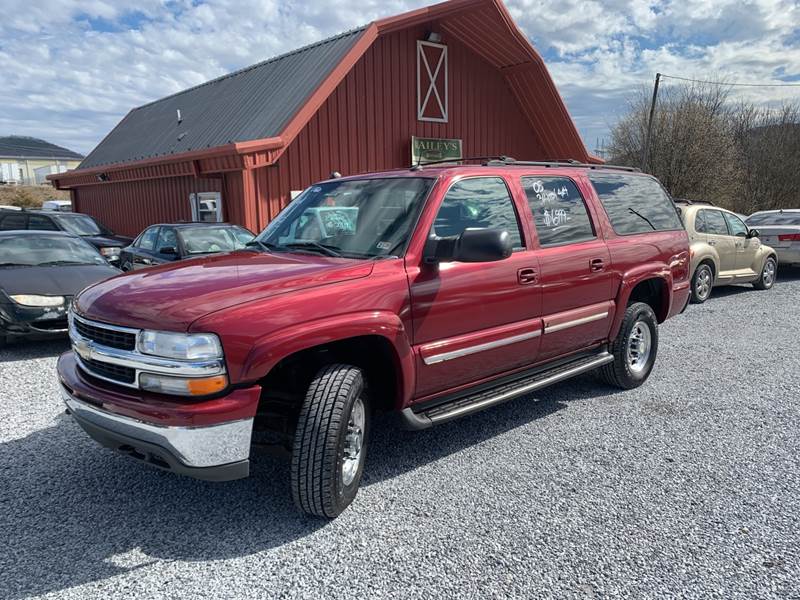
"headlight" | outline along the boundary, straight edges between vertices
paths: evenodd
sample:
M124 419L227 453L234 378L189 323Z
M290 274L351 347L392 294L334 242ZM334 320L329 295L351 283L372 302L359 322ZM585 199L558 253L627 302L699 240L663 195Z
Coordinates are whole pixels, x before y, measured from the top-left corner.
M10 298L18 304L31 307L54 307L63 306L65 300L63 296L23 295L11 295Z
M226 375L222 375L200 378L183 378L147 373L141 373L139 377L139 384L142 390L171 395L198 396L210 395L224 390L228 383Z
M121 251L121 247L103 247L105 248L100 248L100 252L103 256L108 257L114 257L118 256Z
M139 351L145 354L174 359L188 360L222 358L223 354L221 345L217 336L213 334L186 334L151 331L142 331L139 336L138 345Z

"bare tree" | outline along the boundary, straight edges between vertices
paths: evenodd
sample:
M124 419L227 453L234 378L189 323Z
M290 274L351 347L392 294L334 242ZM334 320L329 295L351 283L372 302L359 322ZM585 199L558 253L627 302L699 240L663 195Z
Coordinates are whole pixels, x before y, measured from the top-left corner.
M758 209L800 206L800 105L792 104L773 110L742 104L733 105L729 100L730 88L724 85L692 83L664 88L660 93L653 122L650 149L646 169L661 181L674 197L695 200L706 200L748 214ZM648 90L642 90L629 101L629 110L612 129L612 140L609 148L612 161L633 166L639 166L647 123L650 99Z
M750 104L739 104L731 112L735 142L740 154L740 167L743 171L744 188L733 198L733 209L748 214L757 210L800 207L800 103L782 105L774 109L756 107Z

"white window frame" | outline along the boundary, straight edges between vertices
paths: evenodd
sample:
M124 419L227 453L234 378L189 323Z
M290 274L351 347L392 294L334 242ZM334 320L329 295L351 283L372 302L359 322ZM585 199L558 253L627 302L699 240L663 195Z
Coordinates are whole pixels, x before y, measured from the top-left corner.
M204 200L212 200L216 202L216 222L220 223L224 221L223 216L223 209L221 192L200 192L198 193L191 193L189 196L192 220L196 222L200 222L200 213L199 204Z
M448 49L446 45L422 40L417 40L417 117L419 121L447 123L449 115L448 109L449 103L448 58ZM442 53L436 66L432 69L424 52L425 46L441 49ZM424 112L428 105L433 100L438 102L443 118L427 117L423 116ZM435 88L439 73L442 68L444 69L444 98L440 98L439 91ZM429 79L423 98L423 83L422 72L424 68Z

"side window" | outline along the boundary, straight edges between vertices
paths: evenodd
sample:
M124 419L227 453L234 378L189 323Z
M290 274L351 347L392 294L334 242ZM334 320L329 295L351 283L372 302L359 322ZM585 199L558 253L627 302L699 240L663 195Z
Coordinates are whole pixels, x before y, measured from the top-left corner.
M26 214L9 214L2 218L0 222L0 230L22 230L27 228L27 223L28 219Z
M57 231L58 229L51 219L47 217L39 215L29 215L28 229L33 230L42 230Z
M498 177L480 177L462 180L456 183L449 189L440 207L435 220L432 233L440 237L459 236L466 228L494 228L508 231L514 249L521 249L523 245L519 223L512 199L504 180Z
M560 177L523 177L522 182L534 219L540 245L545 247L569 244L594 239L596 236L584 201L574 182L568 178Z
M699 212L702 213L704 217L706 225L706 233L714 235L730 235L724 218L721 212L717 210L703 210Z
M159 227L153 227L146 230L140 237L137 243L137 247L149 251L154 251L155 245L159 230Z
M726 221L731 234L738 237L747 237L748 229L742 220L730 213L722 213Z
M697 233L707 233L707 228L704 211L700 210L695 214L694 228Z
M645 233L651 231L663 231L683 229L683 225L673 202L656 180L647 176L604 172L591 172L589 176L616 233L622 235Z
M161 253L163 248L174 248L177 253L178 246L177 235L174 228L162 227L159 234L158 241L156 246L157 252Z

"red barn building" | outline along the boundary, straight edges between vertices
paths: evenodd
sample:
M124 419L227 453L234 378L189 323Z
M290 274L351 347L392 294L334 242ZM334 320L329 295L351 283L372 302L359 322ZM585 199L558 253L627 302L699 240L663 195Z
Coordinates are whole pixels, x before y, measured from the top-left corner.
M592 162L541 58L499 0L453 0L386 19L266 61L131 110L75 170L49 177L59 189L70 189L75 209L95 216L120 233L134 235L153 222L187 220L227 220L258 231L290 201L294 193L336 171L346 174L405 167L412 162L412 139L429 154L473 156L507 155L531 160L566 159Z

